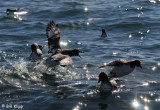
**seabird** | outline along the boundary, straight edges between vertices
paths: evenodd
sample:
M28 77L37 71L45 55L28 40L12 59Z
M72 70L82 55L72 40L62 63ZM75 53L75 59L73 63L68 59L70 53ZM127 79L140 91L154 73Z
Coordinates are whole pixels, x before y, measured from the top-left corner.
M81 58L80 54L78 54L83 52L78 49L65 49L61 50L63 49L58 49L57 53L60 53L64 55L75 56L79 56Z
M108 92L114 89L114 88L118 88L116 86L116 82L115 81L111 81L106 73L102 72L99 74L99 78L98 83L102 82L101 83L99 90L102 92Z
M57 54L50 56L50 57L43 61L43 65L44 64L48 67L53 67L58 65L63 66L69 65L73 63L73 62L70 56L61 54Z
M110 71L109 76L110 78L117 77L121 77L129 74L136 68L134 67L138 67L142 68L141 63L139 60L125 61L127 60L118 59L120 60L116 60L108 63L104 63L104 65L99 67L100 68L107 66L113 66L112 70Z
M102 32L101 37L108 37L107 33L106 33L105 29L102 29Z
M19 10L19 8L11 9L7 8L9 9L6 9L6 11L7 15L12 14L14 14L14 12L18 12Z
M78 56L80 57L79 53L82 52L78 49L61 49L60 44L60 30L57 23L56 25L54 21L50 21L47 26L46 30L46 34L48 41L48 53L51 53L51 56L44 61L42 62L45 64L49 66L50 67L58 65L63 65L63 66L72 64L73 62L71 58L71 56Z
M43 46L39 45L36 43L35 43L31 45L31 49L32 51L29 57L30 60L32 61L36 61L42 59L42 52Z

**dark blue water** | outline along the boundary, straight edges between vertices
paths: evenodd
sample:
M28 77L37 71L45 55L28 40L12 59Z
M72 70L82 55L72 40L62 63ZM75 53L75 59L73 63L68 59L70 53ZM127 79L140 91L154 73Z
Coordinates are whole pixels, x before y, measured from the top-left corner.
M114 0L63 0L17 0L16 2L12 0L1 0L0 9L0 61L0 110L12 109L35 110L158 110L160 107L160 74L160 36L160 20L160 1L156 0L118 0L120 1ZM61 47L69 49L76 48L80 49L85 52L81 54L82 58L74 57L73 59L74 63L72 66L51 68L43 74L45 69L41 67L36 67L35 63L29 61L28 58L31 52L30 45L35 42L45 46L43 53L44 58L48 57L47 51L48 51L46 35L46 26L50 20L54 20L59 26L61 33ZM97 67L105 62L111 61L115 59L121 59L130 60L139 59L142 63L143 69L138 68L132 73L121 78L118 82L118 89L109 93L102 94L98 90L100 84L98 84L98 74L102 71L109 72L110 68L98 69ZM9 16L7 16L5 12L7 8L20 8L21 13ZM109 36L108 38L100 38L101 31L102 27L106 29Z

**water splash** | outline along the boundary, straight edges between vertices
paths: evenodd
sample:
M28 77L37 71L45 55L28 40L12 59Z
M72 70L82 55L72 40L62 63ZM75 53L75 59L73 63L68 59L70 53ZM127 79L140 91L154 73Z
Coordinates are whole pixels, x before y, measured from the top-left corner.
M11 70L10 69L6 69L5 66L2 66L0 69L0 74L3 75L1 74L6 74L11 73Z
M19 73L29 73L28 69L27 68L28 63L26 62L22 59L20 59L20 60L16 62L12 62L12 61L6 59L6 60L12 67L13 73L15 71Z
M36 72L42 73L46 73L51 70L47 67L47 66L42 63L38 63L40 64L37 64L34 68Z
M14 18L20 20L21 22L22 18L20 16L16 15L15 14Z

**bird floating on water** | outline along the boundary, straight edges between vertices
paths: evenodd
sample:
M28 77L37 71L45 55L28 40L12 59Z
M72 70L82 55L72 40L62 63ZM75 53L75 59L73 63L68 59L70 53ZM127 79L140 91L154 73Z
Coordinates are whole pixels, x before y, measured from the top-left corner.
M101 37L108 37L107 33L106 33L105 29L102 29L102 32Z
M19 8L11 9L7 8L9 9L6 9L6 11L7 15L12 14L14 14L14 12L18 12L20 9Z
M30 60L34 62L38 60L42 59L42 52L43 46L39 45L36 43L35 43L31 45L31 49L32 51L29 57Z
M99 90L102 92L108 92L114 89L115 88L117 88L116 84L117 85L116 81L113 80L111 81L106 73L102 72L99 74L99 78L98 83L102 82L101 83Z

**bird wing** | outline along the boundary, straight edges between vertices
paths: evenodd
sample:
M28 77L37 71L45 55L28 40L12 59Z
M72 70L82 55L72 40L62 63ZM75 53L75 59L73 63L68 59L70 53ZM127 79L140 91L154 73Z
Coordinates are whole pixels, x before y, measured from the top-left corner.
M50 21L47 26L46 31L46 35L48 39L48 53L50 53L55 54L59 48L60 49L61 49L60 44L60 40L59 42L60 38L60 31L58 27L58 25L57 23L56 25L54 21Z
M58 64L63 66L72 64L73 62L70 56L61 54L57 54L53 56L52 57L52 61L56 61L60 63Z
M105 64L99 67L100 68L107 66L120 66L124 64L125 63L127 62L124 60L119 59L119 60L112 61L108 63L103 63Z

